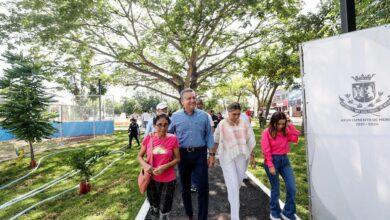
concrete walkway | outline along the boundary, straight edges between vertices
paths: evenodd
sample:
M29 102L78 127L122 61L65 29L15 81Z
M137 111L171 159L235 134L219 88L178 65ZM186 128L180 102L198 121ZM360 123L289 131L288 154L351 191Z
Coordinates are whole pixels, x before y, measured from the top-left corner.
M240 192L240 199L241 203L240 212L240 220L262 220L269 219L269 198L256 184L249 180L247 183L243 183ZM216 219L221 220L226 219L230 219L230 207L227 196L227 191L223 176L222 170L218 165L216 167L209 169L209 185L210 189L209 194L209 215L208 219ZM178 179L177 189L176 187L174 202L171 214L171 219L178 220L183 220L188 219L185 213L182 203L180 184ZM196 219L197 207L197 194L193 192L192 199L195 219ZM145 219L151 219L148 213Z

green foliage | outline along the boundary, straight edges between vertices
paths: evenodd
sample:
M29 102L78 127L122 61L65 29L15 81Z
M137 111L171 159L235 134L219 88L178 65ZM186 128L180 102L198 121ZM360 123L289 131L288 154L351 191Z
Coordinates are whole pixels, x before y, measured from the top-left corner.
M340 0L325 0L319 7L319 13L310 13L307 15L302 15L298 18L298 22L294 27L302 30L301 35L305 41L341 34L341 27L340 4ZM387 0L380 1L376 0L363 0L355 2L356 26L357 30L360 30L390 23L390 2Z
M248 79L244 79L241 77L237 76L233 76L227 80L223 82L222 82L218 85L217 86L213 92L213 96L219 97L223 97L223 99L230 103L231 102L240 102L244 101L245 102L247 97L251 94L250 93L248 89L250 85L250 81Z
M148 96L144 93L138 93L134 96L134 100L136 100L139 105L142 112L149 111L155 111L155 107L163 100L159 97L154 95Z
M357 25L357 29L362 29L366 28L373 27L390 23L390 1L386 0L379 1L377 0L363 0L361 1L357 1L355 2L356 6L356 14L357 18L356 21Z
M220 112L221 110L221 108L217 105L219 104L218 101L219 99L217 97L213 96L211 98L207 98L205 101L205 109L207 110L211 110L211 109L217 112Z
M130 115L136 112L141 112L141 110L136 100L127 98L123 102L123 111L127 114L125 115Z
M267 116L276 90L276 89L281 86L288 88L294 84L294 80L300 75L299 64L299 57L297 52L282 44L280 45L276 44L264 48L256 53L251 55L248 54L243 61L244 71L244 76L252 81L248 89L256 98L258 107L257 112L260 112L260 108L265 108L266 114Z
M128 115L135 113L139 113L147 111L155 111L156 105L163 101L161 97L153 95L149 95L143 92L137 92L133 97L129 98L125 98L122 100L123 104L123 111ZM173 109L176 108L173 104Z
M117 115L121 114L123 111L124 107L122 106L125 106L119 103L114 103L114 114Z
M74 94L82 94L88 75L97 75L103 71L112 72L116 82L129 86L139 86L148 88L178 100L177 94L165 91L164 85L169 86L169 90L177 92L186 87L197 88L226 73L228 68L239 60L244 50L273 40L274 33L271 29L278 19L285 19L298 13L298 0L276 0L264 1L246 0L242 1L230 0L190 1L182 0L152 1L68 0L64 1L56 0L8 0L3 4L9 12L0 23L0 37L12 44L26 43L33 47L35 53L45 60L55 57L48 62L53 67L65 78L57 78ZM46 56L45 51L50 51L53 56Z
M168 102L168 111L172 112L172 113L180 109L181 109L181 104L179 102L175 101L173 102Z
M70 157L68 161L68 165L72 167L74 169L78 171L82 181L88 182L90 178L93 174L92 172L92 168L97 161L102 157L108 155L109 151L103 150L99 152L88 152L84 149L81 149L81 150L73 152Z
M1 95L4 96L5 100L0 106L0 118L4 119L0 122L0 126L15 135L17 139L32 143L41 141L43 138L47 138L57 130L51 124L50 120L56 116L47 111L49 105L52 101L52 96L47 94L43 85L45 78L39 63L35 63L31 60L21 55L17 55L7 52L4 56L12 66L11 68L5 70L4 75L0 80L1 88Z

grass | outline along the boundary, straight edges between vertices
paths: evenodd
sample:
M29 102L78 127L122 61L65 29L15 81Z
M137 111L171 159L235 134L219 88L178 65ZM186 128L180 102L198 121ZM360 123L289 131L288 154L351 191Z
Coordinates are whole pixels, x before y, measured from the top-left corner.
M136 157L138 150L132 149L125 149L125 156L95 180L92 181L92 191L87 195L79 196L77 188L55 200L44 203L26 214L20 219L134 219L145 198L139 194L136 179L138 175L139 167ZM37 188L71 170L64 161L72 152L64 152L48 158L42 163L40 168L28 178L6 189L0 191L0 205L20 195ZM300 137L298 145L294 145L289 156L295 173L297 189L296 201L298 215L303 219L309 219L307 174L306 169L306 156L304 146L304 138ZM39 194L4 209L0 210L0 219L7 219L41 200L49 197L78 184L79 179L75 176L70 179L60 183ZM126 132L122 131L110 136L104 136L74 144L67 145L68 149L87 147L88 151L111 150L121 149L127 144L128 138ZM0 186L23 175L29 171L28 167L29 157L19 160L11 160L0 164ZM261 180L270 189L270 184L263 168L263 159L258 142L255 148L256 158L258 166L254 169L250 168L251 172ZM95 166L95 173L101 170L113 160L119 157L117 153L101 159ZM63 151L64 149L43 152L36 156L37 161L42 157L53 152ZM259 128L255 126L256 139L259 143L261 132ZM281 191L285 192L285 186L281 180ZM285 194L281 192L281 199L285 201Z
M78 189L75 189L65 194L59 198L45 203L37 207L26 214L20 219L54 219L58 218L63 219L134 219L138 212L145 198L143 195L140 195L136 181L138 175L139 167L136 157L138 150L134 149L124 149L126 153L122 159L118 161L104 173L91 182L92 186L92 190L88 195L78 196ZM71 170L65 161L71 152L64 152L52 156L43 161L39 169L26 179L8 188L1 190L0 197L0 205L18 196L28 192L58 177ZM64 181L28 199L24 200L4 209L0 210L0 219L8 219L37 202L41 200L62 192L62 191L78 184L79 180L78 176L73 176L72 178ZM115 132L114 135L101 137L68 146L72 149L86 147L87 151L112 150L117 150L122 148L127 145L128 138L126 132ZM7 183L11 180L22 176L28 172L27 166L29 162L29 158L25 158L19 161L15 160L8 161L0 164L0 185ZM120 156L120 154L112 154L101 159L97 162L94 168L94 173L97 173L114 160ZM43 156L55 151L49 151L48 151L36 156L37 161ZM56 151L63 151L63 149Z
M309 219L309 208L308 185L307 173L306 160L306 156L304 143L305 143L304 137L300 137L298 144L291 144L291 151L289 154L289 158L293 168L295 176L297 190L296 199L297 211L297 215L302 219ZM261 139L261 134L262 130L258 126L254 126L254 130L256 137L257 144L256 145L255 150L257 166L256 168L250 168L249 170L264 184L270 189L270 184L267 176L264 169L264 161L262 152L259 143ZM280 178L281 192L281 198L285 203L285 186L282 178ZM301 129L298 125L296 129Z

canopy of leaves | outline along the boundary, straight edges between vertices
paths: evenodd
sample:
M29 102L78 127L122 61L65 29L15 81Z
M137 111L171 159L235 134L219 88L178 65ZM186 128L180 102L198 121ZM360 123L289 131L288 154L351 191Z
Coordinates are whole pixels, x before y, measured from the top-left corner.
M12 44L29 44L41 57L52 58L52 66L57 68L56 74L72 79L63 81L69 88L77 89L74 85L78 80L74 78L75 73L83 79L85 75L96 74L104 70L115 73L116 81L128 86L142 86L176 99L178 96L170 91L179 91L185 87L197 89L200 85L207 84L211 78L227 74L226 68L237 61L244 50L272 41L274 33L273 29L281 20L297 14L298 0L269 0L265 1L245 0L238 1L234 0L167 0L161 1L135 0L8 0L3 5L9 10L8 15L1 15L3 19L0 23L2 37ZM169 85L168 92L162 90L162 85Z

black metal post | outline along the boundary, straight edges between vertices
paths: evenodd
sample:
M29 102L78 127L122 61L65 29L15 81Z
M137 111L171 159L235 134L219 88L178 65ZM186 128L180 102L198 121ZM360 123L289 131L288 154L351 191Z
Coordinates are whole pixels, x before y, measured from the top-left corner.
M101 101L101 96L102 90L101 79L98 79L98 85L99 101L99 118L100 122L102 120L101 109L102 106L100 105L102 104Z
M342 32L344 33L351 32L356 30L356 21L355 8L355 4L354 0L340 0L340 8L341 20Z

